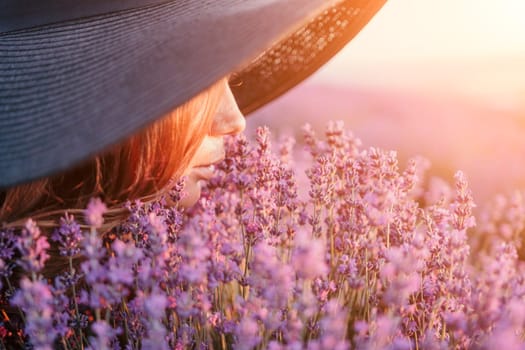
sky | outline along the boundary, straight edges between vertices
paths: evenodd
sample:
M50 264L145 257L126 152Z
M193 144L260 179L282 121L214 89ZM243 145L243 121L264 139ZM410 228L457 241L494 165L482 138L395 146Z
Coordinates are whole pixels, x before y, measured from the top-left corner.
M525 1L517 0L389 0L369 25L346 52L356 61L382 61L386 58L391 61L412 61L424 59L430 60L456 58L466 58L504 54L525 54Z
M315 82L327 82L376 85L396 88L429 89L439 91L450 91L476 98L486 98L503 103L518 104L525 99L525 0L389 0L381 10L355 39L313 77Z

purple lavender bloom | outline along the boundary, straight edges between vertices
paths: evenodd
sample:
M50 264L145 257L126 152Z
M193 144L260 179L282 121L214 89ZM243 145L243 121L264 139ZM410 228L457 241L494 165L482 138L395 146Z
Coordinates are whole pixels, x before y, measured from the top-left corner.
M184 179L176 183L168 195L151 201L136 201L125 204L130 216L117 228L106 235L99 234L106 208L100 200L93 199L84 213L91 230L82 233L73 216L65 215L51 236L63 257L81 256L81 274L67 270L56 275L52 287L38 277L47 259L48 242L31 220L19 233L9 229L0 230L0 273L4 287L2 296L25 313L26 325L20 336L45 348L64 343L69 348L109 349L124 344L130 349L240 348L301 349L377 349L523 348L525 281L523 230L525 226L525 202L520 194L497 200L475 227L474 204L463 173L457 173L455 197L447 184L424 180L423 163L411 161L401 174L395 153L375 148L363 150L358 140L344 130L342 123L330 123L322 140L316 137L311 127L304 128L309 162L290 169L293 153L289 139L273 150L268 128L258 128L254 146L244 136L228 138L225 161L217 166L217 176L203 188L203 198L192 208L184 211L176 206L183 194ZM17 291L5 288L16 262L34 278L22 280ZM0 342L9 343L8 334L19 322L14 318L8 323L0 324ZM475 261L468 260L473 240L475 244ZM302 180L300 169L308 169ZM77 283L82 276L85 284Z
M14 256L17 244L17 238L14 229L10 228L0 230L0 259L3 259L4 261L11 260Z
M112 285L121 284L126 285L130 285L134 282L133 266L139 262L143 257L143 252L132 243L125 243L119 240L115 240L112 245L112 248L116 255L110 258L106 267L106 277Z
M1 277L8 278L12 275L15 264L13 260L17 247L17 238L14 229L8 229L0 230L0 277ZM2 288L3 282L1 278L0 279L0 291Z
M25 278L20 281L20 287L11 300L11 304L20 308L25 314L25 331L29 338L30 342L35 348L42 349L53 349L53 344L58 333L53 323L53 297L49 286L43 281L31 281Z
M320 321L320 336L318 341L321 349L335 349L340 350L349 349L350 345L346 338L346 330L348 310L340 306L336 300L331 300L323 307L324 314Z
M381 269L380 274L384 284L387 286L383 296L383 300L395 307L405 305L408 301L409 296L419 290L421 282L419 273L414 268L417 262L412 254L405 248L391 247L386 253L388 261Z
M165 295L160 292L150 294L144 302L146 314L150 317L156 319L160 319L165 316L165 310L167 306L168 301Z
M17 242L17 247L22 257L17 261L21 267L28 272L37 273L43 268L45 263L49 257L47 250L50 246L46 237L42 235L40 230L33 220L29 219L22 230L19 238Z
M188 193L184 192L185 184L187 180L185 177L181 177L181 179L175 182L175 183L169 192L169 195L174 204L178 204L187 194Z
M98 198L91 198L84 212L85 220L87 224L97 229L103 225L104 221L103 215L107 212L107 208L105 204Z
M72 286L76 285L81 278L82 276L78 273L76 271L70 272L72 271L65 271L55 276L54 283L55 288L60 290L64 290L64 291L68 289Z
M106 249L103 247L102 240L96 231L87 231L84 233L84 237L82 241L82 248L81 252L86 258L91 259L96 261L100 261L106 254Z
M162 321L165 315L167 304L167 298L161 291L155 292L146 297L144 301L144 309L146 313L146 319L145 324L147 331L147 335L142 340L142 349L161 350L168 350L169 348L167 340L167 331Z
M328 267L325 260L325 255L326 251L324 243L321 240L312 238L310 233L301 230L297 232L295 236L294 247L292 255L292 265L297 276L304 279L312 279L318 276L326 275L329 271Z
M51 237L51 240L58 243L60 255L70 257L72 257L80 253L80 242L83 237L79 224L75 220L73 215L69 215L66 213L65 217L60 218L60 226L56 229L54 231Z
M282 262L278 259L276 249L264 242L260 242L253 249L253 259L250 265L251 274L249 277L249 284L255 293L260 296L272 309L279 309L284 308L287 304L289 299L292 295L294 284L294 272L291 266Z
M103 321L96 321L91 325L91 329L95 335L95 336L89 338L90 342L90 346L85 349L90 350L109 350L113 349L112 343L116 340L116 336L120 333L120 329L115 329L108 324L107 322Z
M366 326L366 333L361 325L361 334L356 339L356 349L389 349L399 331L399 326L400 322L399 318L384 315L380 315Z
M329 300L332 294L337 291L337 286L334 281L325 276L324 278L320 277L315 278L313 282L312 289L318 301L321 305L325 305Z
M177 294L176 299L177 300L176 307L177 313L180 317L184 318L188 318L198 313L198 311L195 307L195 304L192 297L191 293L184 291L182 291Z
M90 232L83 241L83 249L84 253L88 259L81 264L81 269L90 288L81 292L81 301L96 309L107 307L113 304L118 304L122 299L128 295L133 285L134 279L134 267L143 257L143 252L131 242L127 243L117 240L111 245L114 255L105 260L105 248L102 248L102 242L95 232Z
M259 332L259 327L257 321L248 315L243 317L239 323L235 328L234 334L235 336L235 348L241 350L250 350L257 346L261 341L262 339Z
M453 219L453 225L458 231L470 228L475 226L475 219L472 215L472 211L475 206L470 189L468 188L468 184L465 176L463 172L459 171L455 174L456 186L456 196L455 200L453 204L453 210L454 214Z
M525 342L520 337L520 336L516 334L516 330L511 328L496 328L487 338L484 342L484 344L478 348L487 350L492 349L519 350L525 349Z
M182 261L178 272L180 281L192 284L206 283L209 265L210 251L206 243L206 240L198 232L189 232L182 232L178 242L180 254Z

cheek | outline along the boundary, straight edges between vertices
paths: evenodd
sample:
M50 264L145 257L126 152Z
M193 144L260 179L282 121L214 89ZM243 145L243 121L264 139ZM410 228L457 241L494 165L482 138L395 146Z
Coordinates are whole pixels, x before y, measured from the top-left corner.
M201 195L201 181L196 179L190 175L186 181L184 192L186 192L186 196L181 200L179 204L184 208L188 208L196 204L199 199Z

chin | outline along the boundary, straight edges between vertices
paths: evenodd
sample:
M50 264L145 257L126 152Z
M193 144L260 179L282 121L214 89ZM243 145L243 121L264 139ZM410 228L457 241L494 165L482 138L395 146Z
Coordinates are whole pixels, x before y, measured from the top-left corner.
M197 180L191 176L186 179L186 185L183 191L186 193L185 197L181 200L179 204L184 208L188 208L196 204L201 196L201 181Z

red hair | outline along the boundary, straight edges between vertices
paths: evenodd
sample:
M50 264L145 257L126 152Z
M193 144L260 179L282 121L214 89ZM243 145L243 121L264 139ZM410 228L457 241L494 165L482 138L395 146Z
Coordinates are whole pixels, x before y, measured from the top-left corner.
M150 126L96 157L61 174L8 189L3 193L3 202L0 207L0 222L22 222L29 217L51 217L53 213L85 208L90 198L95 196L100 197L110 206L162 192L173 178L179 178L187 167L202 141L211 128L213 117L223 92L223 84L217 83L174 110Z

